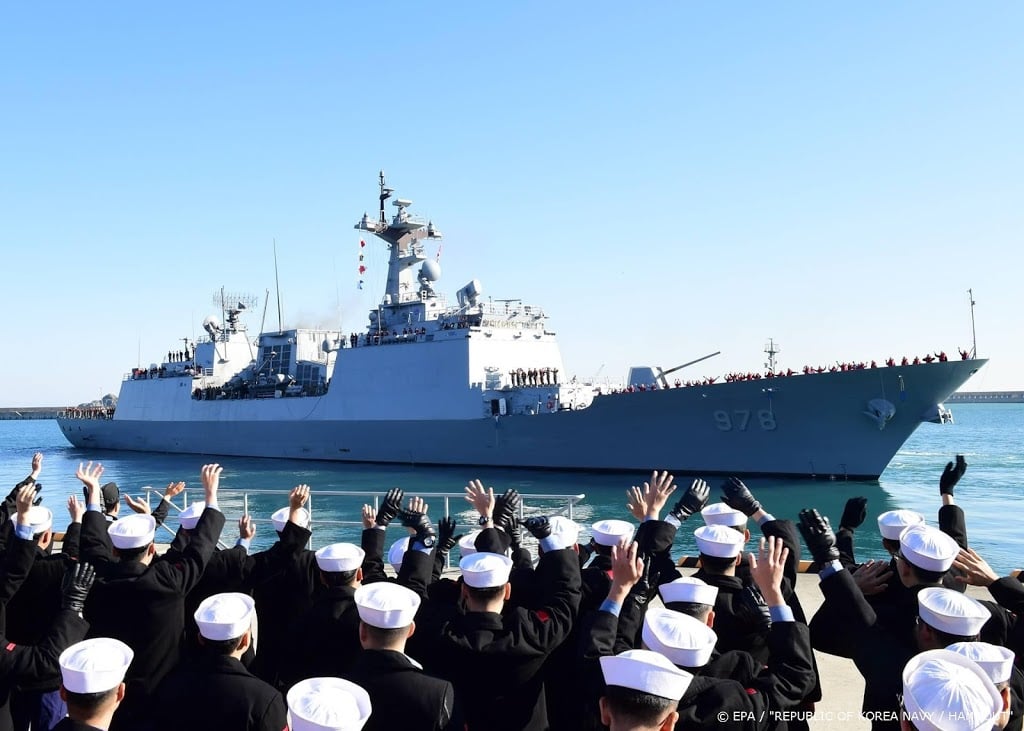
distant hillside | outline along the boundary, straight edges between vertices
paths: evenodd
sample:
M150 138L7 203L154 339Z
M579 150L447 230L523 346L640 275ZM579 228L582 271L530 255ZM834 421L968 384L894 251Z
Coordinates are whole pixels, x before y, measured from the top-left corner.
M958 392L949 397L945 403L1024 403L1024 390L1016 391L968 391Z

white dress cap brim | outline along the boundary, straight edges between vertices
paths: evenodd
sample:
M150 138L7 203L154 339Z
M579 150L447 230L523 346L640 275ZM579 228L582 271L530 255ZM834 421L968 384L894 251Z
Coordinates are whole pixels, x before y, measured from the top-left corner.
M682 698L694 676L676 667L665 657L653 651L639 649L626 651L618 655L600 657L600 664L603 676L606 684L632 689L652 695L677 701Z
M929 587L918 591L918 613L922 621L931 627L944 633L960 637L972 637L979 634L983 625L990 619L992 613L983 605L974 599L954 590L938 587Z
M708 525L697 528L694 534L699 552L707 556L722 558L735 558L741 552L744 541L744 536L733 528L721 525Z
M467 586L475 588L491 588L503 586L508 582L513 563L510 558L501 554L478 552L461 559L459 566L463 579Z
M596 544L604 546L616 546L628 544L634 535L634 527L631 523L621 520L603 520L592 524L591 533Z
M289 714L289 730L294 731L359 731L364 726L372 711L369 695L364 689L352 682L338 678L322 677L300 681L287 692L286 698Z
M53 524L53 512L44 506L40 505L38 506L31 506L27 512L27 522L31 529L33 535L39 534L51 529ZM20 523L18 514L15 512L15 522Z
M953 538L934 527L919 524L907 527L900 535L900 550L904 558L914 566L928 571L939 572L945 572L950 568L959 551L959 546Z
M156 523L152 515L144 514L132 514L110 523L108 527L108 534L114 547L121 549L132 549L147 546L154 541Z
M477 530L463 536L458 542L461 557L465 557L473 554L477 552L475 545L475 542L481 531Z
M401 566L410 541L409 537L405 537L394 542L391 546L388 552L388 560L394 571L399 571Z
M651 608L646 614L642 631L642 640L648 648L665 656L675 665L686 668L700 668L707 664L711 657L717 642L717 634L697 618L667 609Z
M205 509L206 505L205 501L198 501L191 504L179 513L179 522L181 527L187 530L194 530L202 513Z
M354 599L360 619L367 625L383 629L395 629L411 626L421 602L420 597L410 589L392 582L377 582L358 587L355 592Z
M680 602L700 604L714 607L718 594L718 588L710 585L698 578L692 577L683 577L659 586L660 595L664 604Z
M902 531L911 525L924 524L925 519L922 514L909 510L899 509L882 513L877 519L879 531L883 538L891 540L899 540Z
M985 642L961 642L955 643L946 648L972 660L982 669L994 684L999 684L1010 680L1013 670L1014 652L1005 647Z
M918 731L990 731L996 718L1002 709L1002 700L995 686L981 668L971 660L957 653L941 649L922 652L909 661L903 671L903 702L908 719Z
M275 531L280 532L284 530L285 524L289 521L290 511L289 506L278 510L272 514L271 518ZM304 508L300 508L299 512L298 521L299 526L303 528L308 528L310 523L310 513Z
M706 525L720 525L732 527L736 527L745 525L747 521L747 516L740 511L734 509L722 502L712 503L701 510L701 515L704 520Z
M333 573L354 571L362 566L365 555L365 551L360 547L350 543L333 543L316 550L315 557L318 566L323 572Z
M212 641L222 641L238 638L251 628L255 607L254 599L248 595L236 592L214 594L201 602L194 615L201 636Z
M60 654L58 662L61 672L62 684L68 692L84 694L105 692L114 689L122 682L134 656L132 649L124 643L115 639L102 637L85 640L70 646Z

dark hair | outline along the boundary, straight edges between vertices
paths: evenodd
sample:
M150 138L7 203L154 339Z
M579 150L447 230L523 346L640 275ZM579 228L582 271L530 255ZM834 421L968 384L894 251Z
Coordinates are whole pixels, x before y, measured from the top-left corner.
M119 558L122 562L130 562L142 560L148 548L149 544L135 548L115 548L116 551Z
M490 587L482 588L472 587L467 584L465 586L469 596L475 601L485 603L492 601L504 595L504 585L496 587Z
M649 726L662 721L667 713L675 708L679 702L675 700L620 686L608 685L604 694L613 715L621 719L628 719L638 725Z
M883 548L891 554L896 554L900 548L900 544L898 539L891 539L882 537L882 542Z
M594 545L594 552L598 555L610 557L611 556L612 546L608 546L600 544L598 544L595 540Z
M327 587L336 588L351 585L355 579L357 570L338 572L329 572L321 570L320 571L323 582Z
M941 583L947 571L934 571L921 568L908 559L901 551L899 555L900 560L906 562L913 572L918 581L918 584L925 584L936 585Z
M112 695L116 693L117 685L113 689L90 693L79 693L70 691L65 688L66 699L66 703L69 708L73 707L77 710L90 714L99 709Z
M225 640L212 640L201 636L200 646L207 653L213 655L229 655L238 649L242 636Z
M711 574L723 574L736 564L736 557L715 557L700 553L699 556L701 567Z
M362 623L367 635L375 645L384 646L392 646L400 642L408 636L408 626L390 629L375 627L364 622Z
M710 605L694 602L681 602L671 602L665 603L665 608L672 610L703 621L709 612L714 608Z

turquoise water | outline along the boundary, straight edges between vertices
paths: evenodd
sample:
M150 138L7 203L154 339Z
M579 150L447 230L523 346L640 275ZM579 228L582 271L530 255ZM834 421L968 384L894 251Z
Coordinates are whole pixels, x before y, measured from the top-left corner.
M922 425L894 459L878 483L754 479L746 481L767 510L779 517L794 518L802 507L816 507L837 522L846 498L859 494L868 497L869 519L858 533L858 558L883 557L874 520L879 513L899 507L918 510L934 524L939 505L938 478L945 464L955 453L964 453L970 467L957 490L957 501L966 511L971 543L1001 573L1024 566L1024 536L1016 524L1018 511L1024 506L1020 481L1024 467L1024 404L959 404L954 407L954 426ZM286 490L301 482L313 486L315 516L357 520L362 499L336 500L315 497L317 490L384 490L398 485L408 492L459 492L469 479L480 478L500 491L513 486L524 493L587 494L575 517L584 524L606 517L626 517L624 490L646 478L644 474L614 475L492 469L349 465L242 458L216 458L226 467L221 487L236 490ZM90 453L67 445L54 421L0 421L0 488L12 486L29 472L32 452L41 450L45 456L42 476L44 504L53 510L58 527L65 521L67 496L82 490L73 473L79 462L94 458L105 465L104 481L112 480L135 495L142 485L164 486L171 480L184 480L199 490L198 472L204 457L116 452ZM287 502L283 495L251 498L252 515L265 517ZM329 535L317 534L316 543L355 538L355 529L332 529ZM692 532L683 529L676 543L679 554L693 552ZM223 500L229 520L242 514L239 498ZM454 500L452 508L466 525L473 517L466 505ZM258 526L257 545L268 541L269 526ZM438 516L440 504L430 511Z

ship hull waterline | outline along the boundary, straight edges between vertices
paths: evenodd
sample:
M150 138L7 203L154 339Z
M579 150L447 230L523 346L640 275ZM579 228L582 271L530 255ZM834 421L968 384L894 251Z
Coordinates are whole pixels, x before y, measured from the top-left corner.
M249 401L252 418L239 418L239 402L232 402L232 420L215 418L226 406L219 402L194 402L191 418L168 420L58 419L65 437L78 448L366 463L484 466L583 471L629 471L665 468L681 474L724 474L876 480L916 428L986 361L971 360L815 374L600 396L586 409L541 414L438 420L341 420L318 414L302 419L275 419L271 402ZM867 412L870 401L883 398L895 406L895 413L883 426Z

